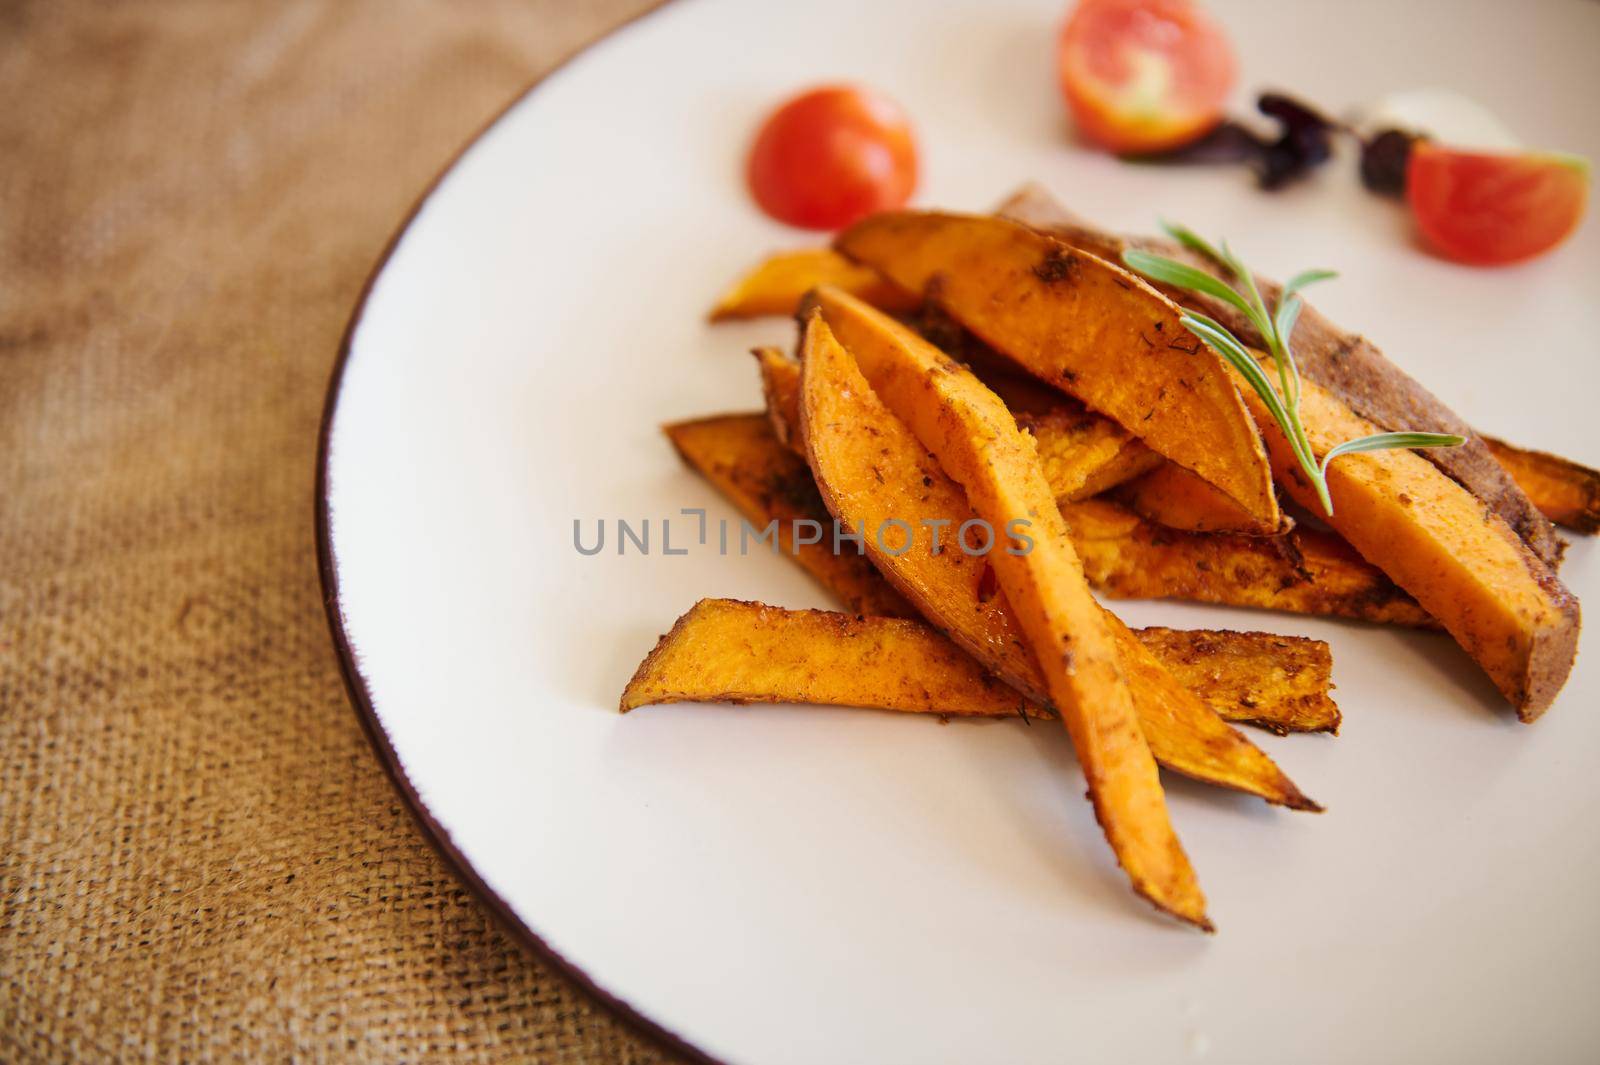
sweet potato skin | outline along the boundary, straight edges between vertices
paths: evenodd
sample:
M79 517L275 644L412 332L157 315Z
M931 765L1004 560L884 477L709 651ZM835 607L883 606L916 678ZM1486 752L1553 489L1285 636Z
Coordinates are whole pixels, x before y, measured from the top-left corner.
M1413 451L1383 451L1342 456L1330 466L1327 478L1335 513L1327 520L1354 548L1416 598L1486 671L1523 721L1533 721L1549 707L1571 671L1581 622L1577 600L1500 516ZM1307 380L1302 391L1301 414L1314 454L1319 460L1339 442L1375 432L1377 428L1328 391ZM1266 437L1279 482L1308 510L1318 505L1279 426L1253 393L1248 401Z
M716 416L665 425L664 431L684 462L700 473L760 529L776 518L780 548L857 613L896 617L916 617L915 609L882 580L867 559L850 552L835 554L827 543L794 545L791 533L794 520L811 519L829 529L831 519L818 493L806 462L776 442L767 419L759 413Z
M1054 713L994 678L938 631L917 621L783 608L735 600L705 598L680 618L642 663L620 700L623 713L643 705L676 702L797 703L858 707L955 717L1055 717ZM1327 645L1320 641L1267 634L1149 628L1134 634L1168 669L1224 718L1245 721L1276 732L1337 730L1340 714L1329 694L1331 663Z
M835 246L851 259L873 267L906 290L923 292L992 348L1137 434L1149 447L1221 488L1265 528L1276 528L1279 514L1264 450L1222 361L1181 325L1177 306L1127 271L1018 224L996 218L893 211L871 217L840 234Z
M1549 453L1520 448L1495 438L1486 436L1484 440L1496 459L1543 514L1553 522L1587 535L1600 531L1600 472L1567 459Z
M732 284L711 309L708 317L712 322L770 316L789 316L794 314L801 298L807 291L821 284L835 285L888 310L909 310L917 304L917 299L886 281L875 271L851 262L830 248L809 248L772 255L753 267Z
M1488 445L1458 414L1388 359L1376 345L1360 335L1343 330L1306 303L1290 340L1302 375L1341 399L1357 414L1385 430L1438 432L1465 436L1468 442L1457 448L1426 449L1421 455L1474 494L1509 524L1543 563L1552 568L1560 562L1562 547L1547 518L1502 467ZM1139 248L1180 260L1220 277L1219 266L1169 240L1122 237L1096 228L1074 215L1040 186L1029 185L1008 199L999 210L1003 215L1089 253L1118 262L1125 248ZM1158 286L1166 295L1219 321L1245 344L1261 346L1261 339L1245 316L1221 300ZM1282 287L1272 280L1258 275L1255 280L1264 297L1274 307Z

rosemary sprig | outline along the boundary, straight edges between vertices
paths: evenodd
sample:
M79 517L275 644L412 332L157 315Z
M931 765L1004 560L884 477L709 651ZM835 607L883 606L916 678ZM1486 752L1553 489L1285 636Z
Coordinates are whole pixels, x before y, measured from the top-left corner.
M1298 293L1313 283L1337 277L1333 271L1314 269L1297 274L1283 287L1274 312L1269 310L1251 273L1225 243L1217 248L1183 226L1162 223L1164 229L1179 243L1224 268L1234 281L1233 285L1191 265L1145 251L1130 249L1122 253L1123 264L1151 279L1183 290L1220 300L1242 313L1265 343L1276 370L1276 387L1251 352L1223 325L1198 311L1185 310L1180 322L1236 369L1262 400L1280 427L1327 515L1334 513L1325 475L1331 462L1341 455L1374 450L1456 446L1465 442L1460 435L1417 432L1389 432L1353 439L1330 449L1318 463L1300 417L1301 383L1289 340L1304 304Z

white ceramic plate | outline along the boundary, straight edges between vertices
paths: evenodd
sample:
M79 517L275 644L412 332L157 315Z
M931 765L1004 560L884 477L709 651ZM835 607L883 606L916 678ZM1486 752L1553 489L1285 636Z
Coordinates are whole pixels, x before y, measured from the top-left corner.
M1022 179L1041 179L1080 211L1112 227L1148 231L1160 214L1224 236L1268 274L1326 265L1344 273L1315 297L1334 320L1358 326L1486 431L1600 463L1594 401L1600 393L1600 226L1593 220L1559 253L1516 270L1474 271L1433 260L1410 246L1404 211L1359 192L1348 157L1296 190L1264 196L1240 173L1129 167L1072 145L1052 80L1058 1L765 4L681 0L619 31L544 82L484 134L425 199L358 309L330 406L323 497L325 575L353 692L426 825L498 907L629 1016L710 1056L744 1062L814 1062L1313 1061L1576 1060L1599 1046L1600 880L1600 679L1591 645L1556 708L1535 727L1518 726L1468 659L1440 636L1160 602L1116 605L1131 622L1266 628L1330 640L1346 724L1340 737L1257 738L1329 812L1309 817L1172 780L1172 813L1206 887L1220 932L1208 938L1160 918L1131 894L1095 827L1064 732L1014 723L964 725L821 708L658 707L619 717L618 692L659 633L703 595L825 607L824 595L780 557L661 556L659 521L703 506L715 520L735 512L679 463L657 429L662 421L759 405L748 345L790 337L783 321L710 328L702 314L724 283L763 252L814 240L763 220L739 180L746 139L769 106L807 82L856 77L896 96L916 119L926 168L919 203L982 211ZM1484 99L1529 142L1600 156L1600 5L1216 3L1239 46L1246 88L1286 86L1337 111L1400 88L1443 84ZM573 522L651 519L653 554L580 556ZM1600 591L1595 546L1575 544L1564 573L1580 596Z

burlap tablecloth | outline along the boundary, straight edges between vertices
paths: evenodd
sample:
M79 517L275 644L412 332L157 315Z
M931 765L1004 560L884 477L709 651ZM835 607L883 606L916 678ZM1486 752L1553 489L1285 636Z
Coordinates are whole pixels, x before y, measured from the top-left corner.
M277 4L0 2L0 518L0 1061L245 1058L644 1061L658 1056L506 936L420 837L348 705L325 624L314 554L312 491L318 416L341 332L367 273L410 205L466 138L541 71L650 1L444 3L324 0Z

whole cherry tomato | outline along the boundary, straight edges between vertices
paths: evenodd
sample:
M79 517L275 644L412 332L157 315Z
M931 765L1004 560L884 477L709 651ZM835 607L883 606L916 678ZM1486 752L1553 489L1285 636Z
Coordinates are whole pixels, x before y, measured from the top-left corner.
M1533 153L1517 154L1457 150L1423 141L1414 145L1407 168L1406 196L1425 241L1445 258L1476 265L1498 265L1520 261L1542 254L1560 243L1577 227L1585 211L1589 180L1588 162L1572 156Z
M1179 147L1200 137L1217 125L1237 74L1233 49L1221 25L1192 0L1082 0L1069 16L1059 39L1058 66L1061 87L1080 131L1088 139L1116 153L1152 153Z
M875 212L901 207L909 200L917 182L918 161L911 125L900 107L882 95L856 86L828 86L809 91L785 103L765 121L752 146L747 165L748 185L760 208L777 220L800 227L831 230L841 228Z

